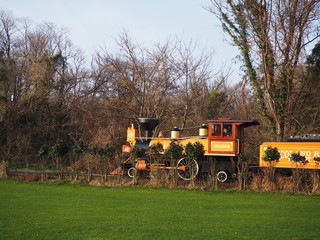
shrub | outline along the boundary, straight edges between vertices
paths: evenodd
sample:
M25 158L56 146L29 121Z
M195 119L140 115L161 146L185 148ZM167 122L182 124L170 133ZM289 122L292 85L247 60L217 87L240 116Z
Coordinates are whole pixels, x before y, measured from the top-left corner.
M113 146L110 144L108 144L103 147L93 146L95 147L89 147L87 151L86 152L92 155L97 155L101 157L106 157L108 158L113 156L115 151Z
M246 189L247 181L248 183L249 173L249 160L250 158L248 154L242 153L244 154L240 154L239 159L237 162L237 167L238 173L237 178L238 176L239 189L243 189L242 190Z
M157 143L152 145L149 147L149 153L151 154L155 154L155 155L159 154L163 152L163 145L161 143Z
M144 156L145 156L147 150L144 148L138 147L134 147L131 153L131 155L135 158L140 158Z
M317 163L320 163L320 157L314 157L314 161Z
M291 158L290 156L290 160L296 163L300 163L304 164L308 163L308 160L306 160L306 157L301 155L300 152L296 152L298 153L292 153Z
M188 159L201 160L203 159L204 155L204 147L200 142L190 143L190 142L186 145L185 150L185 152Z
M44 144L44 145L41 146L37 154L39 157L46 156L49 154L49 147L48 146Z
M268 163L268 167L265 170L265 176L267 176L266 182L267 180L268 184L269 185L274 185L275 177L275 165L278 160L279 160L281 156L279 151L278 151L277 147L273 147L269 146L265 151L265 154L263 158L262 159Z
M61 140L59 140L54 144L56 145L53 145L50 151L50 153L52 156L56 156L58 157L66 155L68 152L68 147L65 141Z
M274 148L269 146L265 151L265 154L263 158L264 161L269 161L267 162L274 161L278 161L280 158L280 153L277 148L278 147L274 147Z
M115 150L114 146L110 144L108 144L103 148L101 148L100 152L98 153L102 156L110 158L110 157L114 156Z
M76 142L72 147L73 152L77 155L79 156L80 155L85 153L86 149L86 148L85 144L81 141L80 142Z
M293 191L296 192L300 192L305 190L303 189L306 189L308 182L308 175L305 169L300 166L303 165L304 165L309 162L306 159L306 157L301 155L300 152L295 152L297 153L292 153L290 160L294 162L296 165L296 167L292 169L292 175Z
M181 157L183 154L183 146L174 142L171 142L168 149L165 152L165 157L168 158L175 159Z

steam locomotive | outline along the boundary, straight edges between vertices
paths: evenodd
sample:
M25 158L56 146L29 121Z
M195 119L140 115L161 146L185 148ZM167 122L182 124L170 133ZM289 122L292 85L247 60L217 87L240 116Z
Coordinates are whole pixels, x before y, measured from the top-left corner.
M123 146L123 152L130 152L135 149L140 148L148 149L152 146L161 145L164 150L169 148L171 143L175 143L184 147L189 143L198 143L203 144L204 156L201 160L197 159L191 159L186 156L182 156L178 159L172 160L164 157L160 158L140 157L134 160L130 159L122 163L120 167L110 174L126 174L131 177L133 177L140 173L151 172L158 170L168 170L172 169L176 171L178 176L184 180L191 180L201 174L211 174L214 168L218 182L224 182L230 179L232 175L237 172L236 164L240 156L244 151L244 129L252 126L259 125L258 121L244 120L235 120L228 118L221 118L214 120L208 120L207 123L198 127L198 136L181 137L181 129L176 127L171 130L170 137L164 138L161 131L157 137L153 137L155 127L159 124L159 120L151 118L139 118L138 120L142 136L139 136L138 131L133 124L127 130L127 141L129 145Z
M159 119L147 118L139 118L138 120L142 134L139 136L138 131L133 124L127 130L127 139L128 145L123 146L123 152L130 152L137 148L148 149L152 146L161 145L163 149L160 153L161 157L154 158L145 156L142 156L132 160L131 158L122 163L120 167L111 173L112 175L121 174L126 174L130 177L134 177L140 173L151 173L157 170L175 170L180 178L184 180L191 180L199 175L212 174L216 174L217 181L225 182L237 173L237 163L241 154L244 153L244 129L253 126L259 125L258 121L246 120L235 120L228 118L221 118L214 120L208 120L206 124L198 126L198 136L181 137L181 129L176 127L171 130L170 137L166 138L159 131L159 136L154 137L154 129L159 123ZM265 154L265 150L269 147L278 149L281 158L272 164L278 170L284 170L289 173L293 168L315 169L320 170L320 135L305 135L303 136L292 137L286 142L265 142L260 145L260 153L259 166L254 166L253 169L261 169L269 166L269 162L264 160ZM190 143L200 143L203 147L203 153L204 157L200 159L193 159L185 155L173 160L164 158L164 151L169 148L172 143L182 146L185 146ZM305 160L302 165L292 161L292 153L299 153Z

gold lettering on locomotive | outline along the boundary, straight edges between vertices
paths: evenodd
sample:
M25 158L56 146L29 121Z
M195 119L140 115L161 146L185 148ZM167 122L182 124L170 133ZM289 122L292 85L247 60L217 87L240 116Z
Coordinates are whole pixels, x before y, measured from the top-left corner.
M216 142L211 142L211 149L212 151L227 152L232 152L234 148L234 143L232 142L220 142L214 141Z

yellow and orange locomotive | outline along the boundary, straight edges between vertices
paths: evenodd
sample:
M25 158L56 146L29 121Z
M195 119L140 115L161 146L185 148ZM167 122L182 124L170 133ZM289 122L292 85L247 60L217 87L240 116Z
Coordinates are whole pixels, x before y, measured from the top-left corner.
M140 172L151 172L160 169L172 169L176 170L177 174L181 179L188 180L194 179L200 173L212 173L213 163L214 161L218 181L223 182L227 181L236 170L236 163L241 153L244 153L244 128L259 124L257 121L245 120L219 119L215 120L208 120L206 124L199 126L199 136L181 137L180 135L181 129L176 127L172 129L169 138L163 137L161 131L157 137L152 136L155 128L159 123L159 119L145 118L138 119L143 137L138 135L138 131L133 125L127 129L127 138L128 146L123 146L123 152L129 152L135 148L149 148L152 146L161 144L164 149L168 149L171 143L175 143L185 147L189 143L199 143L203 145L204 156L201 160L197 159L191 159L186 156L182 156L174 161L165 158L157 159L157 161L149 157L141 157L134 160L134 162L128 160L121 165L121 169L122 173L127 173L128 176L133 177ZM119 169L111 173L114 174L119 173Z

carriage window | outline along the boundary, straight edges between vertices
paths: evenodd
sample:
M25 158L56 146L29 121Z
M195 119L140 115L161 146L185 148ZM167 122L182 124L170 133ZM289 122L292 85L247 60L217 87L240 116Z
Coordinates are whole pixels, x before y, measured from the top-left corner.
M212 136L221 136L221 124L213 124L212 127Z
M232 124L224 124L223 129L223 136L229 137L227 136L232 136Z

